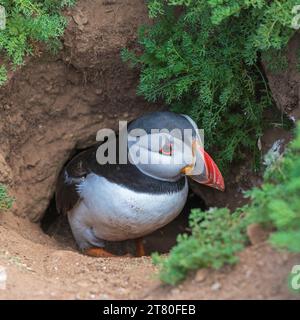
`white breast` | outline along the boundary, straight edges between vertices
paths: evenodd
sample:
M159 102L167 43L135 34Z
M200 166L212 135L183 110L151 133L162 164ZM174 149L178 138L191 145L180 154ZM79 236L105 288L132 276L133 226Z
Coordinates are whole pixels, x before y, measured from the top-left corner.
M120 185L115 184L102 177L93 174L89 174L86 179L79 187L80 194L83 200L80 205L73 210L72 215L76 221L93 228L94 234L101 239L111 241L118 241L140 237L150 233L158 229L172 221L182 210L186 201L188 192L188 184L186 180L184 188L181 191L167 194L156 194L138 193L130 190Z

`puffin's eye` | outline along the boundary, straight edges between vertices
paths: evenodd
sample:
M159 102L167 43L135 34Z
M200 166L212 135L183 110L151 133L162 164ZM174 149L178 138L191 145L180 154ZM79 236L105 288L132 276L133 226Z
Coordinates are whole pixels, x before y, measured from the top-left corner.
M172 154L172 144L170 143L166 144L159 150L159 153L164 155L171 156Z

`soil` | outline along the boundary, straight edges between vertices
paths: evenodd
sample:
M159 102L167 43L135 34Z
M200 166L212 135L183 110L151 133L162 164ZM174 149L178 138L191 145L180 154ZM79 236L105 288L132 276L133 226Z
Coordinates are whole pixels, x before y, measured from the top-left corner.
M288 45L286 52L286 57L288 65L284 70L276 72L270 70L270 68L265 62L264 65L266 74L271 91L275 101L278 107L294 121L299 120L300 116L300 85L299 60L299 55L300 35L298 31L291 40Z
M160 283L157 276L157 269L151 262L151 257L134 258L126 257L104 258L92 258L83 255L67 243L62 243L43 233L38 225L30 222L26 219L14 216L10 213L3 213L0 219L0 266L5 267L7 276L6 289L0 291L0 299L146 299L273 299L299 299L299 294L293 294L288 288L287 277L293 265L299 263L299 256L275 251L265 241L249 247L240 254L240 263L233 267L226 267L219 271L201 270L192 275L182 284L177 287L171 287Z
M148 103L135 94L138 83L138 71L130 69L120 60L120 49L124 47L136 47L137 27L144 23L149 23L144 0L115 0L111 1L79 0L75 7L64 12L69 22L63 41L64 47L59 55L53 56L41 51L38 57L28 59L25 66L9 75L7 86L0 88L0 182L7 185L15 200L12 210L0 213L0 274L3 266L7 274L6 288L0 289L0 299L209 299L264 299L279 298L299 299L299 295L295 295L288 289L287 278L293 264L299 263L299 256L275 251L263 240L249 247L240 254L240 263L233 267L226 267L219 271L201 270L190 275L186 281L177 287L162 285L157 276L158 270L152 263L150 257L134 258L127 257L105 258L93 258L85 256L78 252L66 221L62 218L57 218L53 212L53 197L57 175L66 161L79 150L91 145L95 140L97 130L104 128L117 129L118 120L131 120L146 112L162 109L161 105ZM234 165L226 183L227 189L225 193L191 186L195 193L190 194L188 203L182 214L171 224L144 239L147 255L156 250L166 254L175 243L177 234L187 231L187 218L191 207L226 206L233 209L245 202L242 191L261 183L261 174L253 174L250 162ZM277 139L284 139L284 144L290 140L290 133L278 128L266 131L261 141L263 155ZM113 244L111 250L119 254L134 253L133 241Z
M53 195L58 174L64 164L77 149L84 148L96 142L97 131L103 128L117 129L119 120L131 120L146 112L157 110L161 106L147 103L135 94L138 81L138 71L131 69L121 61L120 49L134 46L138 26L147 22L147 13L144 1L140 0L114 1L107 2L93 0L78 1L78 5L65 13L69 22L63 41L64 49L57 57L46 53L27 61L27 65L12 75L8 84L0 89L0 162L6 173L0 173L0 182L9 183L11 192L16 200L12 211L19 216L27 217L32 221L39 221L43 216Z

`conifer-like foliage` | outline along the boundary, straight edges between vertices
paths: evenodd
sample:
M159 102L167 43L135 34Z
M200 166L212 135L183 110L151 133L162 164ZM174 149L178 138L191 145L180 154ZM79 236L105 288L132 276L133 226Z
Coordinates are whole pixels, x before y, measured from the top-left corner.
M63 34L66 24L66 20L61 14L61 10L66 6L74 5L75 0L17 0L13 1L9 0L0 0L0 5L4 7L6 12L6 28L0 31L0 55L6 57L7 62L11 62L14 66L22 64L26 55L30 55L34 53L34 48L37 42L42 42L47 43L48 47L54 50L60 46L59 37ZM6 81L6 69L4 65L0 66L0 85Z
M258 57L262 55L274 67L279 65L278 56L282 64L281 50L285 47L295 31L291 26L293 16L292 9L299 1L295 0L163 0L148 0L149 12L154 21L154 25L141 27L138 38L142 48L142 53L135 53L127 50L123 50L123 58L141 68L140 84L137 92L150 101L162 100L171 106L173 110L191 115L205 131L205 146L215 151L214 158L223 168L235 158L241 157L245 148L251 149L255 156L257 139L262 133L262 112L264 108L271 106L272 102L265 78L258 63Z
M0 211L3 210L9 209L11 207L13 200L8 194L7 191L6 187L4 185L0 184Z
M263 185L259 188L254 188L245 194L251 198L250 204L238 209L231 214L227 208L212 209L206 212L196 209L190 216L190 227L192 231L191 235L180 235L176 246L171 251L167 259L156 254L153 257L154 262L160 266L160 277L162 281L173 285L184 279L189 271L207 267L219 268L226 264L232 264L238 261L236 254L246 245L246 226L253 223L259 223L273 231L270 236L269 241L274 247L284 249L293 252L300 252L300 133L300 124L299 122L296 138L290 145L285 153L273 161L269 163L265 172Z
M4 66L0 66L0 85L2 85L7 80L7 76L6 69Z
M225 264L235 264L238 260L235 254L244 248L244 244L246 240L242 221L239 212L233 214L225 207L220 209L211 209L205 212L198 209L194 209L189 217L190 221L190 227L192 231L191 235L184 234L178 236L177 245L171 249L169 256L166 258L154 253L152 257L154 264L160 265L160 279L164 282L174 285L185 278L189 271L201 268L207 268L211 267L217 269L221 267Z

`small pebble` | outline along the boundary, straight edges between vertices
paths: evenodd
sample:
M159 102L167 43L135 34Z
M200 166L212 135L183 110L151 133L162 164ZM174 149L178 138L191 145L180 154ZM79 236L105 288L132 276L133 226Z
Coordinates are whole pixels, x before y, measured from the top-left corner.
M251 274L252 276L252 271L250 270L249 269L246 273L246 278L250 278Z
M0 266L0 290L4 290L6 289L6 285L7 277L6 268L2 266Z
M172 289L171 292L172 295L176 295L180 293L180 290L176 288L174 289Z
M219 282L215 282L211 287L212 292L213 291L217 291L221 289L221 284Z
M201 282L205 281L205 278L206 280L208 274L208 270L206 269L202 269L198 270L195 277L195 281L197 282Z
M261 227L261 225L255 223L250 225L247 228L247 234L252 245L255 245L261 243L266 240L267 240L269 233Z

